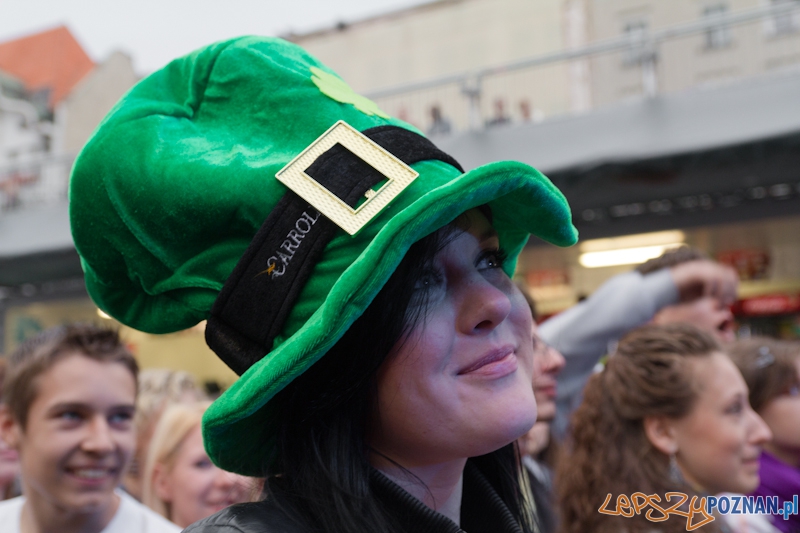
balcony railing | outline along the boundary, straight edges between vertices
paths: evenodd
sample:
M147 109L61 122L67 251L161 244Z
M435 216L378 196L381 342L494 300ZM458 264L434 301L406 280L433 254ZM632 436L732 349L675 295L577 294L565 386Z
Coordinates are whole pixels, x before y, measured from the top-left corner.
M388 112L412 123L434 136L540 120L588 111L633 98L644 98L705 86L727 83L781 70L800 67L800 0L781 0L768 6L734 12L719 10L707 12L698 20L650 32L645 24L616 38L596 42L581 48L571 49L465 73L374 91L367 95Z
M50 156L37 158L27 162L0 167L0 213L40 205L52 204L67 201L67 195L69 176L74 159L74 154L63 156Z

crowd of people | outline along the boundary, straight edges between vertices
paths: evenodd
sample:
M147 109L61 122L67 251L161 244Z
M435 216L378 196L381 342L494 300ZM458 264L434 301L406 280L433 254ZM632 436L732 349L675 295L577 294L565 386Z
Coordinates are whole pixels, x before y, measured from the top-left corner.
M607 289L632 282L616 279L560 318L572 324L564 339L590 339L607 344L610 351L596 350L593 360L580 360L586 355L564 357L544 336L560 329L532 325L532 387L537 407L536 423L516 444L523 473L523 504L530 512L532 530L544 533L685 531L686 521L672 519L656 526L644 511L630 516L598 512L618 495L682 493L688 496L737 495L777 496L781 507L800 491L800 343L766 338L734 339L729 315L719 310L735 291L736 278L728 268L710 261L696 250L678 249L634 270L636 292ZM1 521L5 531L102 531L108 533L133 531L174 532L235 504L265 498L264 480L226 472L215 466L204 449L200 419L210 404L189 373L162 369L140 370L114 331L85 324L51 329L25 342L2 363L3 405L0 414L3 447L0 454ZM716 517L701 530L736 533L800 531L800 517L742 513ZM571 404L562 436L551 427L558 416L556 399L568 363L592 368ZM592 315L601 295L604 310L648 305L648 312L635 312L637 320ZM393 472L413 495L413 482L403 478L401 471ZM386 428L387 449L399 439ZM351 366L345 366L340 379L353 377ZM532 317L536 317L535 301L526 298ZM690 309L691 320L671 307ZM647 304L649 290L661 305ZM658 296L657 291L673 292L672 296ZM337 379L326 370L324 379Z
M140 373L136 361L113 330L88 325L69 325L48 330L26 341L7 358L0 422L4 446L2 478L6 501L0 502L0 525L7 532L83 531L171 533L231 505L255 498L260 482L223 471L212 464L204 450L200 433L200 418L208 404L188 373L165 370L147 370ZM142 472L137 457L148 457Z
M1 412L0 529L14 533L167 533L184 529L190 533L409 533L413 532L538 533L716 531L728 533L800 532L800 344L764 338L737 339L730 307L737 295L736 272L689 248L680 248L612 279L579 304L537 325L536 303L512 280L516 258L531 234L554 245L569 246L578 240L565 197L537 170L517 162L496 162L465 173L457 162L403 122L388 116L297 46L278 39L247 37L203 48L144 79L111 111L76 161L70 184L71 227L91 296L104 311L129 326L154 333L176 332L207 318L206 342L240 378L211 403L186 373L150 369L142 371L115 331L88 325L64 325L27 340L5 359ZM761 506L731 513L727 504L761 498Z

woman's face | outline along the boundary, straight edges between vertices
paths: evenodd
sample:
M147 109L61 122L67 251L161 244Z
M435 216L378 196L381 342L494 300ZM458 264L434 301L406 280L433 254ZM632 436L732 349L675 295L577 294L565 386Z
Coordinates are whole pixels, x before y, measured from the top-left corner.
M759 457L762 445L770 438L770 431L764 422L749 406L747 387L738 369L725 354L718 352L692 362L696 385L699 391L695 405L688 415L674 421L673 429L677 448L676 458L683 474L689 483L711 494L723 492L750 493L759 485Z
M250 489L249 478L223 471L214 465L208 457L203 446L201 430L199 424L185 438L178 449L173 467L170 471L156 470L154 482L158 498L169 504L170 512L169 519L180 527L186 527L231 505L247 501Z
M368 438L370 447L407 468L434 464L485 454L508 444L527 432L536 420L536 406L532 385L534 344L530 310L523 296L501 268L503 255L495 232L485 217L476 210L466 212L466 231L459 231L435 257L432 266L423 273L416 286L411 306L426 306L426 311L405 342L398 343L379 370L377 378L377 407Z
M793 386L790 390L768 402L759 413L772 432L773 440L767 445L767 450L779 459L789 464L796 466L800 465L800 391L797 386ZM794 363L800 380L800 358Z
M547 345L539 339L536 329L534 324L534 343L538 346L534 358L534 373L533 384L538 413L537 421L550 422L556 417L557 376L565 365L564 356L553 347Z

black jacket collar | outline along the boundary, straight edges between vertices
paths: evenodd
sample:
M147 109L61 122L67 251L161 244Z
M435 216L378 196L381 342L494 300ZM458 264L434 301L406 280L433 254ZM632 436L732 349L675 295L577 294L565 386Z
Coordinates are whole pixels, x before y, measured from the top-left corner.
M505 504L489 482L472 462L468 461L464 471L464 478L460 517L461 527L445 516L431 509L402 488L373 468L371 475L372 488L376 496L386 507L387 511L401 523L404 530L422 533L521 533L521 529Z
M461 527L443 515L434 511L376 470L371 471L371 488L384 506L389 515L393 516L405 531L419 533L522 533L512 514L491 485L475 465L468 461L465 469L461 509ZM305 528L292 519L271 499L260 502L240 504L232 506L188 527L183 533L305 533Z

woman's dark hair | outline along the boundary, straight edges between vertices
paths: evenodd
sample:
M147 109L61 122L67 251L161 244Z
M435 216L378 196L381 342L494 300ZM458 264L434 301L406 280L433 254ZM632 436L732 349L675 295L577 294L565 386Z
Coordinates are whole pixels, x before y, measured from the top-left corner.
M371 493L369 451L365 439L369 421L375 407L377 371L392 349L424 317L425 309L413 315L409 312L415 284L439 251L451 240L458 230L452 224L414 244L369 307L327 354L276 396L280 429L277 438L277 460L266 478L265 493L310 532L401 533ZM518 481L516 449L513 444L473 461L494 486L526 532L532 531L524 509Z
M671 472L669 457L654 447L645 434L644 419L649 416L663 416L676 419L686 416L693 408L697 399L699 378L693 363L721 350L711 335L685 323L660 326L648 325L633 331L620 340L616 353L609 357L604 370L591 376L584 390L583 401L573 414L570 449L560 460L556 478L561 514L561 533L597 532L602 533L642 533L656 530L665 533L686 531L686 522L675 516L657 525L646 519L644 511L631 517L604 515L598 512L609 492L613 499L607 508L616 509L616 498L623 494L629 497L634 493L658 494L662 499L667 492L684 492L691 497L698 493L678 476ZM714 532L719 530L718 524L703 525L703 531Z
M791 388L800 385L798 378L795 362L800 355L800 347L795 343L764 337L754 337L747 339L740 339L726 347L728 352L741 372L748 387L750 404L755 411L759 412L773 400L782 395L788 393Z

